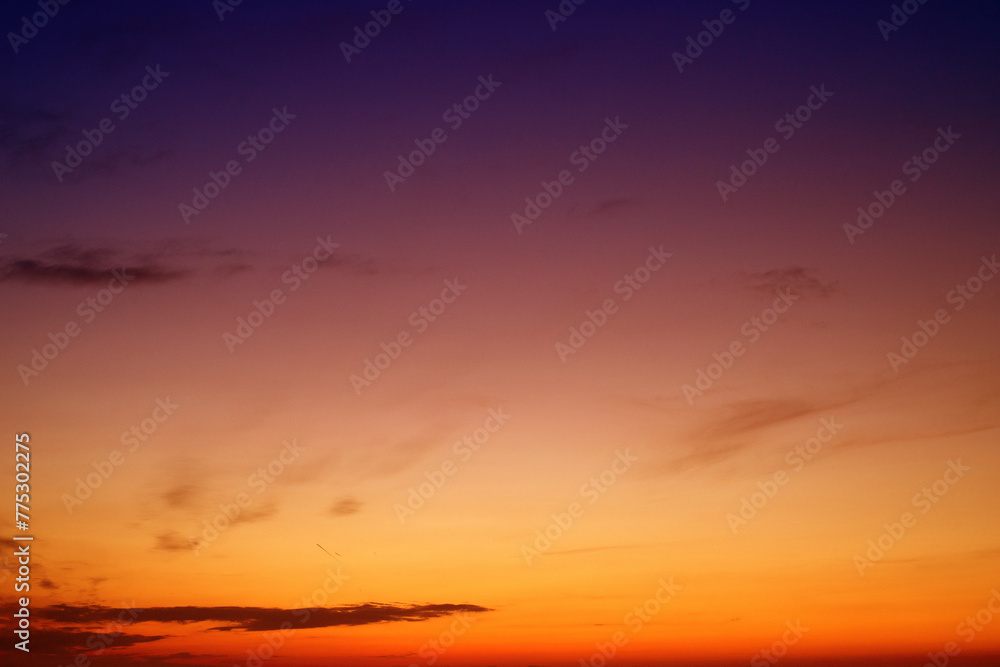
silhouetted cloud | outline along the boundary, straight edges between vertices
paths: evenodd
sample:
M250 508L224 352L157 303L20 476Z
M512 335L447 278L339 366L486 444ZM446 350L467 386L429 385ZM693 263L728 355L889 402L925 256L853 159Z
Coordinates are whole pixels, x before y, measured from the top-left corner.
M292 623L294 627L313 628L366 625L390 622L418 622L459 613L483 613L493 610L478 605L466 604L440 604L410 605L367 603L326 608L294 609L228 606L206 607L187 606L171 607L150 607L142 610L137 623L151 622L189 624L207 622L216 622L224 624L209 629L213 631L266 631L282 629L283 624ZM41 609L38 613L39 617L59 623L89 625L115 621L135 611L96 605L72 605L60 604Z
M7 282L72 286L106 286L113 277L112 271L119 271L131 277L128 284L165 283L188 279L200 274L223 278L253 270L255 266L249 259L256 254L233 248L214 249L202 247L188 240L165 240L157 243L155 249L134 250L103 245L89 245L78 242L67 242L39 251L8 257L0 262L0 283ZM413 272L408 269L386 269L378 267L373 259L354 254L335 254L331 258L319 264L320 268L365 276ZM301 256L288 256L273 266L263 266L262 270L280 273L293 263L301 260Z
M128 284L159 283L180 279L189 275L189 271L165 266L155 262L129 263L119 258L120 253L110 248L96 247L90 248L75 244L65 244L32 256L11 257L0 264L0 282L14 282L69 285L78 286L106 286L114 276L111 271L121 271L131 278Z
M149 635L127 634L117 630L113 632L94 632L72 629L54 629L32 628L30 641L31 654L58 655L91 652L97 647L114 647L119 648L154 642L167 638L169 635ZM110 623L119 622L118 616L106 620Z

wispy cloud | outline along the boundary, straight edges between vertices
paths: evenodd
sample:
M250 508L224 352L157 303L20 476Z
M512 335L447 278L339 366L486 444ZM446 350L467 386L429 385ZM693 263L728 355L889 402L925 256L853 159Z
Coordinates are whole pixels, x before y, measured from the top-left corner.
M797 294L808 294L821 297L827 297L840 290L837 282L823 282L813 274L816 272L812 269L796 266L786 268L769 270L761 272L743 272L739 274L741 280L745 282L750 289L772 295L777 289L790 289Z
M363 503L350 495L337 501L330 510L331 514L338 516L344 516L358 513L363 505Z
M764 400L743 401L731 403L723 407L724 414L714 416L710 422L691 435L693 440L703 442L712 442L724 439L748 436L758 431L796 419L822 409L826 409L830 406L819 406L803 400L793 399L770 399Z
M206 248L204 239L197 245L188 240L169 239L158 242L153 249L131 249L120 246L69 241L38 250L9 256L0 261L0 282L63 286L104 286L113 278L112 270L122 271L132 278L128 284L152 284L182 281L201 275L222 279L253 270L259 265L262 271L281 271L302 257L272 258L266 260L258 254L234 248ZM378 266L374 259L355 254L336 254L319 266L324 269L367 276L409 271L388 269Z
M156 543L154 548L157 550L170 552L183 551L191 549L191 543L176 531L166 531L156 536Z
M590 215L598 215L615 213L628 208L634 205L634 200L630 198L621 197L619 198L613 198L600 201L593 206L590 211Z
M194 506L200 493L200 486L187 482L182 482L172 486L161 495L167 505L173 508L189 508Z
M127 264L123 261L118 261L118 253L108 248L89 248L68 243L32 256L11 257L0 264L0 282L18 282L22 283L79 286L106 285L113 277L112 271L119 270L133 277L129 284L160 283L178 280L191 275L189 271L165 266L161 264L152 262Z

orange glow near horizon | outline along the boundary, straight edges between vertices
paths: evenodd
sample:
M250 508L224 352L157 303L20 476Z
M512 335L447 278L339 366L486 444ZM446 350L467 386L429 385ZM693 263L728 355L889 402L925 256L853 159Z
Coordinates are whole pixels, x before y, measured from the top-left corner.
M26 0L6 6L0 101L0 438L30 437L30 525L10 511L18 474L9 455L0 469L0 660L4 667L872 667L956 667L1000 665L1000 238L998 234L1000 6L971 2L802 3L543 0L493 3L182 0L154 6ZM13 641L30 624L31 652Z

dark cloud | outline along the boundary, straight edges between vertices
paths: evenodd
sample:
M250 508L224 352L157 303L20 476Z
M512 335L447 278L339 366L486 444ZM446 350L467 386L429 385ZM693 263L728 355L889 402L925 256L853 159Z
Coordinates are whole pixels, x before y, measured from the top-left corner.
M483 613L493 610L478 605L466 604L442 604L410 605L366 603L325 608L297 609L228 606L210 607L183 606L177 607L154 607L143 609L136 622L147 622L187 624L213 622L223 624L210 629L214 631L268 631L281 629L283 624L291 623L294 627L313 628L366 625L391 622L418 622L460 613ZM58 623L88 625L118 622L120 618L129 618L136 610L127 610L96 605L70 605L60 604L38 610L38 617Z
M173 486L162 494L163 499L170 508L188 508L194 506L196 500L200 493L200 489L197 485L187 482L183 482Z
M120 648L158 641L167 638L167 635L148 635L126 634L118 630L111 632L91 632L73 629L51 629L33 628L31 632L30 644L31 654L60 655L91 652L97 648L106 647ZM105 620L120 628L118 615L116 615Z
M73 286L105 286L113 277L112 271L120 271L134 278L128 283L164 283L189 279L199 274L223 278L253 270L256 266L251 260L260 258L258 254L234 248L206 248L207 240L185 240L169 239L157 242L155 249L131 250L99 244L87 244L71 241L40 250L6 258L0 262L0 282L13 282ZM354 254L335 254L320 264L320 268L365 276L415 272L408 268L390 269L379 267L373 259ZM264 269L279 274L303 258L299 255L285 258L273 266Z
M171 552L176 551L184 551L192 548L190 542L175 531L167 531L156 536L156 543L154 548L158 550Z
M271 499L259 507L250 507L245 509L241 509L240 514L231 524L236 525L243 523L251 523L268 519L276 515L279 508L278 504L275 500Z
M344 497L336 502L331 509L331 513L337 516L343 516L358 513L363 505L362 502L353 497Z
M740 272L740 278L747 282L750 289L770 295L779 289L790 289L795 294L809 294L821 297L827 297L840 290L838 283L834 282L824 283L813 275L813 270L801 267L794 266L783 269L774 269L762 272Z
M159 262L130 263L120 257L120 253L109 248L83 246L75 244L64 244L31 256L11 257L0 264L0 282L13 282L78 286L106 286L114 277L113 271L120 271L131 278L129 285L147 283L163 283L187 277L190 271L165 266Z

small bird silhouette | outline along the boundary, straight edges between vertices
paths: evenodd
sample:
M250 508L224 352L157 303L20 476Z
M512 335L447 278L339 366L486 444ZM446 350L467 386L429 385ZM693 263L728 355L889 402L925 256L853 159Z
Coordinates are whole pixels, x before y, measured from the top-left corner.
M317 542L316 546L317 546L326 553L336 560L342 564L341 560L340 559L336 557L341 555L338 552L335 556L319 544Z

